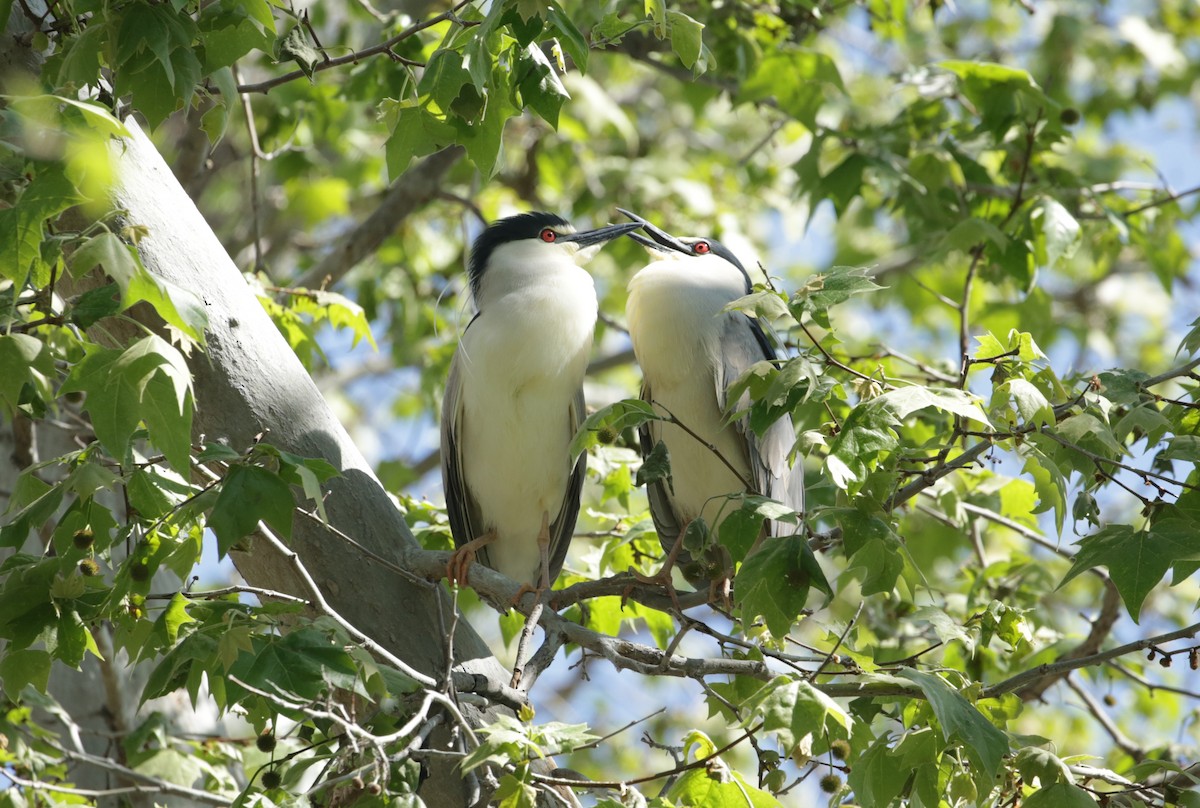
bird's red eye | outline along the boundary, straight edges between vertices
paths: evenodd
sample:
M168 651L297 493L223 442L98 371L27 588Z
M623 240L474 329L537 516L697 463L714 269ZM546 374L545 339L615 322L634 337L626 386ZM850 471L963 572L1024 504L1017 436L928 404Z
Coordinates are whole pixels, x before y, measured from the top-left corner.
M711 247L709 243L705 241L698 241L693 246L694 253L701 255L707 254L711 252Z
M558 234L553 230L549 228L545 228L540 232L539 236L541 240L548 243L553 243L556 239Z

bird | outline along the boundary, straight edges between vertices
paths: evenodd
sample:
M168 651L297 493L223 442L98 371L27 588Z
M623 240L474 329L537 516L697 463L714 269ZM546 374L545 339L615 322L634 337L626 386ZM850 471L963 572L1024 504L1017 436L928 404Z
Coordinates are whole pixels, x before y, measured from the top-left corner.
M628 235L647 248L652 260L629 280L626 319L634 353L643 375L641 397L672 420L651 420L638 428L641 454L647 457L659 441L665 444L670 462L670 478L649 482L647 492L651 516L667 559L657 579L669 584L671 566L677 563L685 578L695 587L723 582L728 588L731 560L719 542L721 521L738 506L729 502L728 495L748 492L770 497L801 513L804 509L803 473L788 462L796 438L790 417L779 418L760 438L751 428L745 415L730 420L730 413L745 410L749 400L729 401L729 386L756 362L779 360L778 342L766 324L737 310L725 311L726 305L753 291L750 276L729 248L710 237L676 238L629 211L617 209L643 228ZM700 517L711 529L706 551L695 558L681 546L689 524ZM796 527L767 519L762 535L780 535Z
M527 591L545 592L560 573L577 518L587 456L573 462L568 447L586 412L582 384L591 349L598 306L592 278L582 267L606 242L640 226L630 222L579 232L564 218L548 212L527 212L498 220L485 229L473 243L468 264L468 280L476 312L461 337L448 374L441 419L441 473L455 549L446 572L454 583L466 585L471 563L476 560L522 584L514 603Z

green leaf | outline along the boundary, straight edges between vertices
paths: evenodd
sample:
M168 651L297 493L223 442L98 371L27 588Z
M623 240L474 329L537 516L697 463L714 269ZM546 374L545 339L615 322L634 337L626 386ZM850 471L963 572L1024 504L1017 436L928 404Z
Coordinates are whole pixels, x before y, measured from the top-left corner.
M94 430L99 441L114 458L121 460L125 458L132 435L140 420L141 391L138 379L120 371L117 365L123 351L92 348L72 370L62 389L62 393L81 392L88 393L83 406L90 413Z
M1067 478L1053 461L1035 448L1026 459L1021 471L1031 477L1039 502L1031 512L1037 515L1053 508L1056 530L1061 533L1064 523L1066 508L1066 493L1068 489Z
M977 709L940 677L905 667L896 674L917 684L930 702L947 742L959 742L972 761L983 770L987 779L979 778L990 786L997 774L1002 760L1009 748L1008 738L1003 732L987 720Z
M513 759L530 758L543 758L544 754L530 735L531 728L513 716L501 715L496 720L479 730L484 740L462 760L459 766L464 773L485 764L503 764Z
M656 37L661 40L667 35L667 24L666 26L667 12L666 3L662 0L645 0L644 5L644 10L647 17L650 18L653 24L653 32Z
M1060 264L1073 256L1081 242L1081 228L1077 220L1058 201L1047 197L1031 212L1031 220L1039 232L1038 248L1038 257L1043 264L1051 268L1058 268Z
M46 343L30 335L22 334L0 334L0 403L8 412L10 417L15 414L25 385L44 386L46 379L54 374L53 356Z
M175 367L168 372L169 366L163 366L164 372L156 373L147 380L143 390L140 415L146 425L152 443L161 450L169 463L177 471L185 474L190 467L191 431L193 416L193 399L190 387L191 380L190 375L182 378L187 387L184 395L180 397L178 382L181 377L170 375L179 373Z
M980 359L992 359L1010 354L1022 362L1029 362L1046 359L1044 354L1028 332L1022 332L1012 328L1008 333L1007 337L1003 342L992 333L976 337L979 346L973 358Z
M501 83L489 89L486 98L480 99L484 104L482 117L467 120L460 117L450 117L450 122L457 132L457 140L466 150L468 157L480 172L485 180L491 178L499 168L504 127L510 115L515 111L509 101L508 82L512 79L506 67L497 67L492 80Z
M982 424L986 427L991 428L990 422L979 406L974 396L969 393L951 388L934 388L918 386L912 386L889 391L874 398L866 406L886 409L893 414L896 419L903 420L916 411L927 408L939 409Z
M536 808L538 803L537 796L537 789L531 784L518 779L514 774L505 774L500 780L499 786L492 796L493 804L500 808Z
M939 66L958 76L960 89L979 113L981 128L997 137L1002 137L1010 127L1021 121L1031 121L1038 117L1057 114L1059 105L1043 93L1027 71L999 64L979 61L943 61Z
M719 542L729 550L732 559L736 564L743 560L762 534L764 521L768 519L795 525L799 523L799 514L792 509L770 498L754 495L744 495L738 508L729 513L720 523L719 532ZM731 499L731 504L737 501Z
M69 314L70 321L81 328L89 328L101 319L117 314L122 308L121 294L118 285L114 283L109 283L86 292L78 298L70 309Z
M294 61L305 75L311 80L314 74L315 66L323 60L322 54L304 26L297 24L279 41L277 53L277 61Z
M11 280L17 290L23 289L30 272L41 265L41 247L44 222L80 201L80 197L74 185L65 175L61 163L38 164L33 180L16 201L15 207L0 211L0 278Z
M269 4L264 0L240 0L235 3L225 2L211 3L201 7L198 26L204 50L204 72L210 74L229 66L252 50L268 51L275 39L275 25Z
M521 95L522 103L533 110L553 127L557 128L561 107L570 97L549 60L538 46L530 44L520 53L518 60L516 85Z
M761 722L764 730L778 735L782 748L789 753L808 736L823 738L827 731L827 724L831 718L847 733L851 730L852 719L838 703L805 681L781 675L760 689L742 706L750 712L741 722L744 729Z
M0 678L3 682L5 692L10 700L15 703L19 702L21 691L28 685L33 685L39 692L46 693L53 660L50 654L43 650L32 650L28 649L14 650L9 648L0 660Z
M560 43L565 51L571 58L577 70L582 74L586 74L588 63L589 49L586 39L567 13L563 9L557 1L551 0L546 18L552 28L558 32Z
M800 322L806 314L824 328L831 328L828 316L828 309L835 305L842 303L859 294L875 291L881 288L867 275L867 270L848 266L837 266L822 274L811 276L803 287L794 294L789 304L795 319Z
M752 102L774 97L780 109L810 129L817 129L816 118L828 93L834 90L844 93L845 89L835 62L826 54L811 50L780 47L764 57L753 75L742 85L738 100Z
M167 643L173 646L177 641L180 628L187 623L195 622L195 619L186 612L190 602L182 593L175 593L172 597L167 606L159 616L156 622L156 627L162 634Z
M669 10L667 14L672 49L688 69L695 69L699 60L703 46L702 35L704 25L688 15L676 10Z
M184 471L189 468L190 434L193 403L190 372L178 350L157 336L150 334L123 351L89 348L85 356L72 370L62 388L61 393L82 392L88 394L83 406L91 415L97 438L114 458L123 459L138 423L145 418L153 442L168 455L168 459L177 470Z
M133 94L133 107L144 115L151 127L155 127L173 111L189 104L203 73L203 69L192 45L198 35L197 27L191 17L167 4L152 4L145 2L134 2L123 8L117 29L115 51L117 64L114 73L116 95Z
M261 635L254 638L254 653L241 653L229 673L240 681L273 694L282 694L304 702L314 699L333 688L339 688L354 691L357 686L357 668L352 657L342 646L320 631L310 628L300 628L280 637L265 637ZM232 700L240 700L242 690L231 680L227 686Z
M1124 448L1117 440L1110 426L1091 414L1081 413L1064 419L1057 424L1056 431L1061 437L1083 448L1106 457L1118 457L1124 454Z
M463 56L457 51L445 48L435 52L428 62L418 86L419 93L432 99L443 112L448 111L464 86L472 83L472 75L463 65Z
M98 651L93 638L75 609L64 609L59 618L57 628L57 644L53 652L54 657L73 669L79 669L86 651L91 650L99 657Z
M122 310L143 301L151 305L164 321L202 345L208 320L204 305L194 294L150 273L142 264L136 250L111 232L104 232L82 244L72 257L70 268L73 275L79 276L98 265L120 286L122 294Z
M1073 778L1065 763L1055 755L1047 750L1032 746L1021 748L1016 757L1015 764L1025 782L1032 784L1036 778L1040 783L1043 792L1050 786L1058 782L1065 783L1073 783Z
M1039 389L1030 382L1021 378L1013 378L996 388L992 406L999 408L1005 408L1011 403L1022 426L1040 426L1056 422L1053 407Z
M411 106L395 106L391 114L394 118L390 135L385 145L388 174L394 181L405 171L413 158L429 154L455 141L455 128L431 114L425 107Z
M862 805L888 806L904 790L905 782L912 768L905 766L898 756L893 754L887 737L882 737L877 740L855 761L847 780ZM936 751L930 750L928 757L932 758ZM925 735L932 735L926 731Z
M778 639L784 637L802 613L807 602L810 589L815 588L832 598L832 590L811 548L802 534L767 538L757 551L746 558L736 575L734 591L736 600L742 609L743 621L748 625L756 616L762 616L771 634Z
M659 440L649 454L645 456L642 463L639 467L634 481L638 488L664 479L669 489L673 492L673 482L671 474L669 452L665 443Z
M650 403L637 399L625 399L598 410L585 420L572 440L569 449L573 461L586 451L598 445L613 442L619 433L627 429L635 429L648 421L667 420L655 411Z
M984 219L970 218L957 223L943 238L941 247L945 250L957 250L966 252L986 241L990 242L1002 250L1007 246L1008 238L996 225Z
M1200 559L1200 533L1189 519L1167 518L1159 521L1139 532L1129 525L1110 525L1078 541L1079 550L1070 569L1059 584L1060 588L1086 570L1102 565L1106 567L1132 619L1138 623L1141 608L1146 596L1162 579L1174 562Z
M1067 783L1058 783L1041 789L1023 800L1023 808L1095 808L1099 803L1086 791L1075 785Z
M879 454L896 448L899 443L891 427L899 423L889 408L873 406L868 401L854 408L842 423L842 428L830 443L826 463L826 471L831 482L837 487L854 492L865 482L868 471L868 464L874 464Z
M223 558L237 542L254 531L259 521L263 521L285 537L290 537L295 504L289 486L276 474L262 467L242 464L231 467L222 484L220 493L209 516L208 525L216 535L219 556Z
M750 785L740 773L730 770L720 759L713 759L712 763L704 767L687 771L674 783L667 795L672 805L699 808L781 808L782 804L771 794Z

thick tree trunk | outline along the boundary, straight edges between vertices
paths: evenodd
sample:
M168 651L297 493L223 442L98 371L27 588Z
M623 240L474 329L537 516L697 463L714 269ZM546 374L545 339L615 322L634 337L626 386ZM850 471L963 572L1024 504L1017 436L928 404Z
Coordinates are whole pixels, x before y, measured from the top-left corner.
M231 259L151 142L132 119L125 120L133 136L112 143L117 182L112 192L115 207L127 211L126 222L146 227L150 235L137 245L148 271L196 295L204 303L209 319L206 349L190 357L197 403L194 430L207 441L220 441L242 451L258 437L286 451L330 461L342 474L326 483L329 523L371 552L402 565L405 550L418 547L396 508L288 345L264 311ZM319 586L331 607L378 643L419 670L439 678L446 670L444 625L448 624L453 608L441 589L414 583L381 566L319 523L297 516L290 545ZM260 541L233 559L248 583L308 597L287 560ZM465 621L459 621L453 642L455 669L485 676L490 682L503 683L508 675ZM467 798L460 775L450 767L432 773L423 795L431 806L465 805Z

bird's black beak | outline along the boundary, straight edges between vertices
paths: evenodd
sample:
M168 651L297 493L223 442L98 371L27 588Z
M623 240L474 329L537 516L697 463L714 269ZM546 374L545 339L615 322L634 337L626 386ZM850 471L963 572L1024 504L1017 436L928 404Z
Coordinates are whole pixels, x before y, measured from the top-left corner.
M643 225L635 222L605 226L601 228L559 236L557 240L561 242L571 242L577 244L581 250L589 246L601 244L637 229Z
M639 216L627 210L618 208L619 212L633 220L639 228L643 229L648 236L633 232L627 233L630 237L647 248L662 252L677 252L692 255L692 248L675 237L663 231Z

